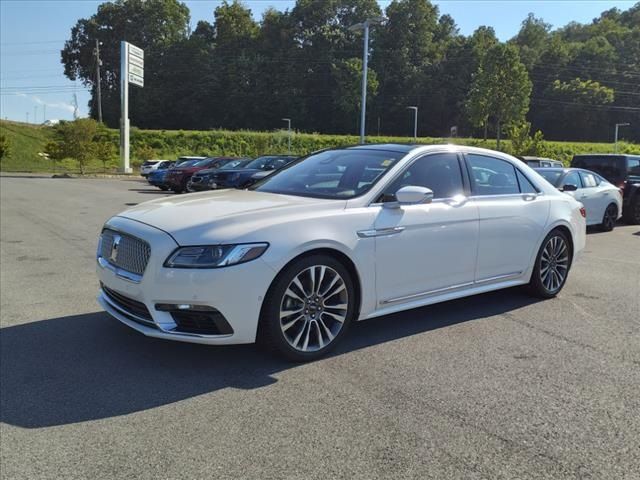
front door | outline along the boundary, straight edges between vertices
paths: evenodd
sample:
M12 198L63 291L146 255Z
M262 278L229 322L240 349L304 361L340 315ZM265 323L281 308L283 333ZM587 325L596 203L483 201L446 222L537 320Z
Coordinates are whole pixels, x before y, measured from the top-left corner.
M478 212L475 203L467 199L463 181L461 160L456 153L434 153L418 158L386 187L380 202L394 202L396 190L408 185L428 187L435 193L431 204L408 205L397 208L385 208L381 205L371 206L379 209L373 230L367 233L376 237L376 284L378 303L381 307L421 300L431 295L470 285L474 278L478 233Z

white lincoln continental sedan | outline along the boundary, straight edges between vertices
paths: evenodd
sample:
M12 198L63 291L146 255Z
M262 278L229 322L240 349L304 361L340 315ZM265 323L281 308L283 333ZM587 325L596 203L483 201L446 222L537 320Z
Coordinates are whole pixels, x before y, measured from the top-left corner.
M163 198L141 204L107 220L100 237L97 258L100 287L98 301L109 314L136 330L151 337L214 345L250 343L259 339L278 353L297 361L311 360L327 353L345 334L351 322L516 285L526 285L535 296L552 297L562 290L574 260L585 245L585 210L579 202L553 187L528 166L506 154L483 149L453 146L421 146L388 144L358 146L320 151L299 160L245 190L223 190Z

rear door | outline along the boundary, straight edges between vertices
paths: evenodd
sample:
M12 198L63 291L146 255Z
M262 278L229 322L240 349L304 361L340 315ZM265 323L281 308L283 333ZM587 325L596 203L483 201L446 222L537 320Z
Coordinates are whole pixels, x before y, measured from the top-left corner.
M582 188L578 190L577 200L583 203L587 212L587 224L601 223L604 215L604 212L610 201L609 196L605 188L599 186L599 181L593 173L585 171L579 171L582 184Z
M472 198L478 207L479 217L479 233L478 250L475 279L476 283L491 283L519 277L530 265L548 217L549 204L526 176L510 162L487 154L469 153L465 155L471 180Z

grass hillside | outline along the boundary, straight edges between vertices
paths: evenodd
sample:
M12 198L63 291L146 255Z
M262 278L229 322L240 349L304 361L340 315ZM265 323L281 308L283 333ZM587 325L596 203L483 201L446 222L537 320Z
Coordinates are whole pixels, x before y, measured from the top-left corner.
M8 139L10 147L10 154L8 158L3 158L1 166L3 171L27 171L50 170L51 164L37 154L44 151L44 146L52 137L52 132L51 128L10 121L0 121L0 133L5 135Z
M264 132L213 130L207 131L176 131L142 130L133 128L131 134L131 153L133 166L137 166L144 160L150 158L174 159L181 155L199 155L208 156L217 155L256 156L266 154L287 153L287 133L282 131ZM53 162L37 155L45 150L46 143L53 138L54 128L0 120L0 131L8 136L11 147L11 157L2 160L2 171L52 171ZM320 149L335 146L357 144L360 138L356 136L295 133L292 138L292 152L301 155ZM568 163L573 155L579 153L613 153L613 145L607 143L555 142L544 142L544 156L559 159ZM467 138L451 139L420 137L417 143L426 144L455 143L496 149L496 141ZM379 137L371 136L366 139L371 143L406 143L412 140L406 137ZM56 170L77 173L79 169L75 161L68 159L56 163ZM618 147L621 153L640 153L640 145L621 142ZM108 130L107 135L117 151L119 132L114 129ZM101 162L95 161L88 165L87 172L102 172L104 168ZM511 143L507 139L500 147L504 152L513 153ZM116 171L118 163L117 157L107 164L107 171Z

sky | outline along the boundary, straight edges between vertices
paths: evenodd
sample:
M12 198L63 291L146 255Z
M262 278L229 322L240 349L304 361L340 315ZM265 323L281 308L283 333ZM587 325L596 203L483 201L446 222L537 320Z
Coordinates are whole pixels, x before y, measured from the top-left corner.
M94 14L102 0L0 0L0 118L40 124L46 119L73 119L75 93L79 116L88 116L89 92L78 82L72 82L64 76L59 54L73 26L79 18L87 18ZM573 21L588 23L603 11L615 7L622 9L629 9L637 0L435 0L442 14L446 13L453 17L462 34L468 35L481 25L492 26L501 40L507 40L516 34L523 19L531 12L557 28ZM194 28L199 20L213 21L213 10L222 2L213 0L185 0L191 12L191 24ZM259 19L266 8L273 7L279 10L292 9L295 0L244 0L245 4L252 10L255 19ZM379 0L383 10L391 0Z

